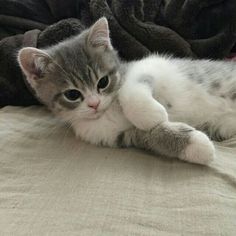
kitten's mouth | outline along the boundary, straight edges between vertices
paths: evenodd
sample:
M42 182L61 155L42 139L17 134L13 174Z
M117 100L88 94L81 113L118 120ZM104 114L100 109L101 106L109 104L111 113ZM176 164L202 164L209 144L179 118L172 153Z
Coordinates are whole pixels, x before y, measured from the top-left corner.
M101 110L97 111L98 110L95 111L91 114L89 118L92 119L98 119L104 114L105 110Z
M107 107L105 106L101 107L100 106L97 110L93 110L90 114L88 118L91 119L98 119L104 115L108 109L108 105Z

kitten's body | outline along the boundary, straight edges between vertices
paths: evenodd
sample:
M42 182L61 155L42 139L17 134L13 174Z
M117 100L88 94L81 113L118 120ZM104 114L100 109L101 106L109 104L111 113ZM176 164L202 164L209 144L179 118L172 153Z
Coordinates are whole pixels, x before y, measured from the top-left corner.
M205 134L192 128L194 127L206 131L210 137L217 139L229 138L236 133L236 65L229 62L213 62L206 60L198 61L165 57L158 55L152 55L139 61L121 64L110 43L106 19L100 19L90 30L86 31L77 38L70 39L44 51L30 48L22 49L19 55L19 61L22 69L26 75L27 80L41 101L47 105L53 112L71 124L78 136L90 143L109 146L134 146L146 149L172 157L176 156L187 161L204 164L208 162L214 158L214 147ZM76 90L80 91L78 99L73 100L76 94ZM68 100L67 91L72 92Z
M204 131L215 140L226 139L236 134L236 67L235 63L223 62L214 62L206 60L189 60L177 59L157 55L153 55L141 60L124 66L127 70L123 76L122 80L124 84L120 89L129 94L130 89L134 91L140 91L134 86L148 86L152 92L153 96L167 111L170 121L186 123L194 127ZM119 104L119 98L117 98L110 107L99 119L93 120L85 120L81 122L72 124L78 136L89 142L96 144L102 144L112 146L116 145L117 135L133 126L124 115ZM145 109L142 114L142 119L147 121L150 117L150 113L145 113ZM131 107L128 103L128 108L132 114L132 106L136 106L134 99ZM148 110L149 104L144 104L143 108ZM131 81L131 87L129 89L129 81Z
M188 60L168 58L156 55L154 55L133 64L129 69L127 80L131 77L136 81L144 80L147 75L147 81L153 89L153 95L155 99L165 107L169 116L169 120L183 122L200 129L206 130L213 139L225 139L230 137L236 133L236 64L231 62L200 60Z

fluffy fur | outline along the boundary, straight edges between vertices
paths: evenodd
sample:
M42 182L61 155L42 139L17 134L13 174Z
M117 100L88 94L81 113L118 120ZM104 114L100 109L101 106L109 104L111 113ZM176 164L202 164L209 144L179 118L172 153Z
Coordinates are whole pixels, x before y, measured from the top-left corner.
M236 64L218 61L177 59L158 55L152 55L141 60L128 63L121 62L112 46L109 36L108 24L106 18L102 18L89 29L77 36L46 49L24 48L20 50L18 60L27 81L35 92L37 97L57 115L71 124L77 136L88 142L98 145L125 147L133 146L171 157L177 157L183 160L195 163L205 164L213 160L215 156L214 146L208 137L202 132L195 129L196 128L205 132L213 139L219 140L229 138L236 133Z

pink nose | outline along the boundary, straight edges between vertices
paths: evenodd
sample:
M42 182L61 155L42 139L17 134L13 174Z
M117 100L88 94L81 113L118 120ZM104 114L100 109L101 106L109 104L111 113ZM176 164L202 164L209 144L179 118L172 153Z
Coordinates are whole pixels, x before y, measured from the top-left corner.
M96 96L90 96L87 101L87 104L89 107L95 109L96 111L100 103L100 99Z

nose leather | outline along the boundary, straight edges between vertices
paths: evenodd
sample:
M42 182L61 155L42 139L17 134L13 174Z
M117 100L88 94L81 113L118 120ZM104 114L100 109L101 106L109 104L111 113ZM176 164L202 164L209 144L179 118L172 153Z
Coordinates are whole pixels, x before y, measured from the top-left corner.
M98 107L100 103L100 99L97 97L99 96L94 95L90 96L87 100L87 105L92 108L96 110Z

